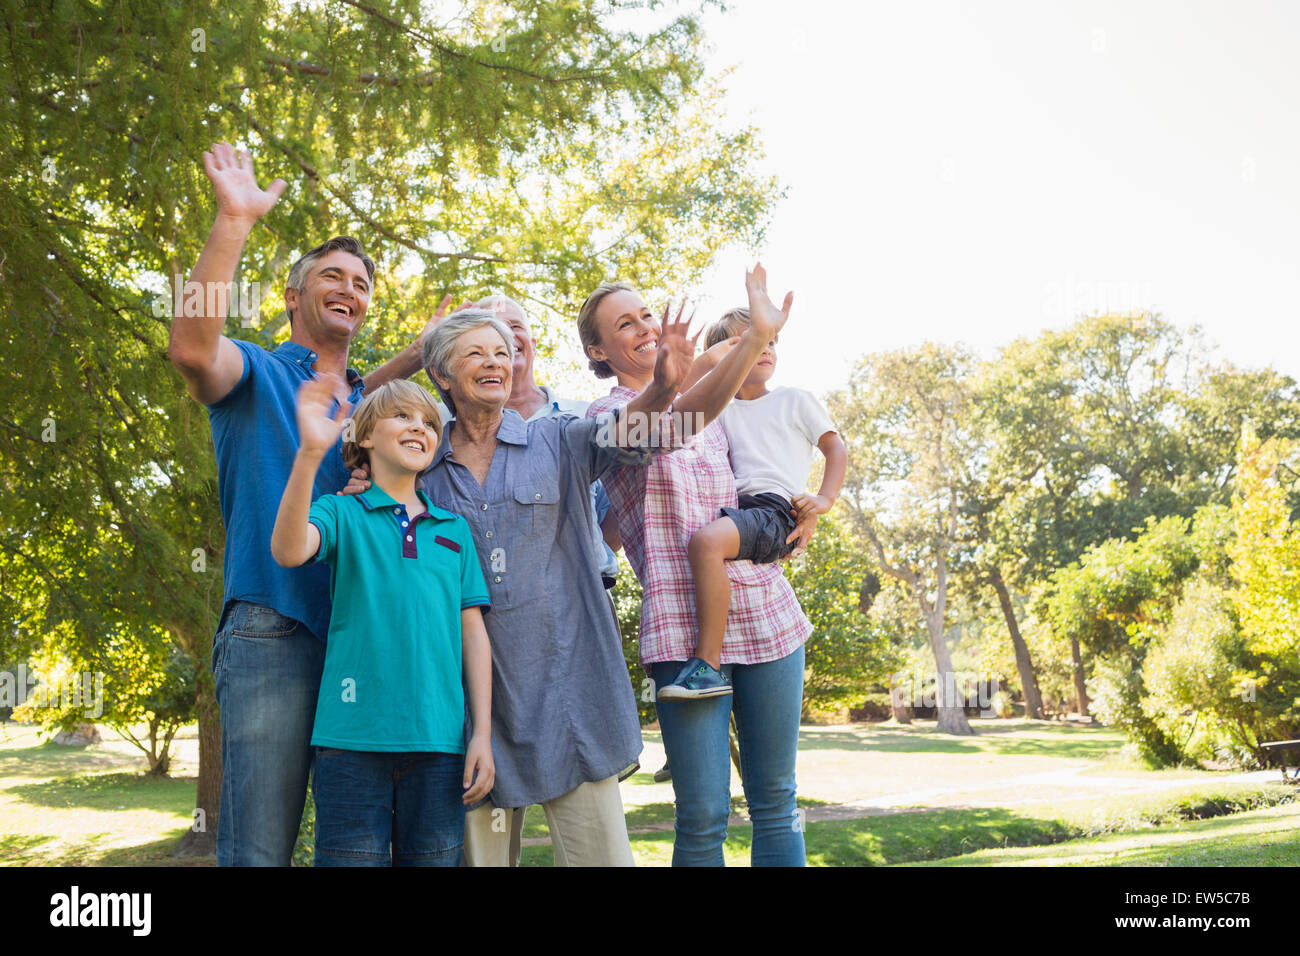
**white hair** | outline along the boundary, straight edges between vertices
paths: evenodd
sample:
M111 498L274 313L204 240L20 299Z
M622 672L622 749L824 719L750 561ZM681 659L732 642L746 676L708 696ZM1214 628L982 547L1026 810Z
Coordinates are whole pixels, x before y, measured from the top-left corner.
M509 353L508 364L512 364L514 357L513 335L507 325L493 312L483 308L468 308L451 314L438 323L421 341L421 359L449 410L455 415L455 406L449 389L442 388L433 375L449 380L453 380L452 357L456 343L465 332L485 326L491 326L501 337Z

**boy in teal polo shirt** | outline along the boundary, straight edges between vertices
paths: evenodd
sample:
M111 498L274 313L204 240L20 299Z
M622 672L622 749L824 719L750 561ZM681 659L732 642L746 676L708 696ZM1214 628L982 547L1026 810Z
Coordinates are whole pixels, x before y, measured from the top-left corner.
M349 469L369 464L374 487L357 496L323 496L311 503L311 482L323 456L336 443L350 407L342 398L333 418L329 408L343 385L324 375L299 389L297 418L301 442L280 506L270 546L275 560L286 567L319 560L330 565L333 608L312 739L317 751L312 783L317 808L315 865L459 865L466 807L486 796L494 782L494 765L490 746L491 657L482 615L489 599L469 528L463 518L433 506L415 480L432 462L442 430L433 397L416 383L397 379L367 396L357 410L342 450ZM464 739L465 685L469 691L473 731L467 747Z

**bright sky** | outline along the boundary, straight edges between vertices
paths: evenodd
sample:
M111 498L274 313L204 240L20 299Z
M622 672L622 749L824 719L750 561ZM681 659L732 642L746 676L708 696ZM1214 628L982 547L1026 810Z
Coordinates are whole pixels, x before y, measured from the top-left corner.
M750 118L761 130L768 155L763 163L789 190L775 212L762 253L774 299L794 288L796 307L782 340L776 381L823 392L844 382L852 362L866 353L934 341L962 341L986 354L1016 337L1067 325L1084 312L1152 307L1180 325L1201 324L1220 357L1247 366L1269 365L1300 379L1300 313L1295 286L1300 267L1300 4L1257 0L1229 3L908 0L902 3L748 0L705 20L715 69L737 64L728 85L732 124ZM746 250L734 250L697 293L703 319L742 302Z

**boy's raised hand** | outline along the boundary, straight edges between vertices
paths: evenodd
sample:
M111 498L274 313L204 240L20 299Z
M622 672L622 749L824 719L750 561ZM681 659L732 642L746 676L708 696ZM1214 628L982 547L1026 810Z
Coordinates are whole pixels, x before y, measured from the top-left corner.
M338 440L351 409L345 385L340 377L334 374L325 374L303 383L298 392L296 413L301 453L322 457ZM337 399L338 408L334 415L329 414L331 406Z
M203 158L205 173L213 184L218 206L218 216L251 224L259 219L275 205L288 184L282 179L274 179L264 191L257 185L251 155L245 151L236 151L228 143L216 143L211 153L204 151Z
M752 270L747 270L745 281L752 330L765 342L774 340L788 319L793 300L793 292L787 292L782 307L778 309L769 296L766 285L766 272L760 261Z

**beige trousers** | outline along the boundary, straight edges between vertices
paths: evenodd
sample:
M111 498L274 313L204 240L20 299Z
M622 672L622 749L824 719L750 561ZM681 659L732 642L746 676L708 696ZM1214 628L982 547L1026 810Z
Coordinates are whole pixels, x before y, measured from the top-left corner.
M580 866L629 867L634 866L617 777L613 776L600 781L583 783L572 791L543 804L553 846L556 866ZM495 808L488 804L466 814L463 862L464 866L518 866L521 850L523 820L526 808L511 809Z

